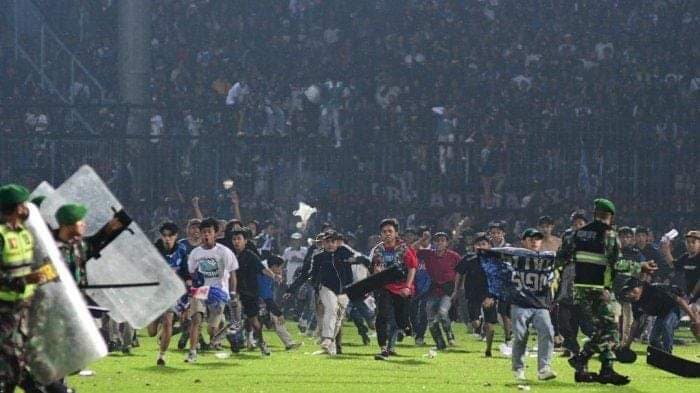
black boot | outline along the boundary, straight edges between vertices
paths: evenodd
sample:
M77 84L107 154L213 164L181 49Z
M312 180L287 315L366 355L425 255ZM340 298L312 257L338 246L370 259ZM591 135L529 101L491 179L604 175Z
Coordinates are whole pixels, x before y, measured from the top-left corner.
M444 339L442 332L438 323L433 323L435 324L432 324L429 330L430 330L431 335L435 342L436 346L438 350L442 350L446 348L447 346Z
M597 374L589 372L587 368L588 361L592 355L584 352L580 353L575 355L568 359L569 364L575 369L575 382L588 383L597 382Z
M601 368L601 370L598 376L598 382L602 384L624 385L629 384L631 380L626 376L620 375L614 371L611 363L605 363Z

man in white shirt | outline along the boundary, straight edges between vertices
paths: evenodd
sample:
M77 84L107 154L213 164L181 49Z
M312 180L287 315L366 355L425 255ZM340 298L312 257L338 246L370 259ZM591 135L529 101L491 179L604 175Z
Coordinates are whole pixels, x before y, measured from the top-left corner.
M236 133L243 137L244 106L242 105L246 97L250 92L249 86L244 80L240 80L233 85L229 90L226 99L226 104L231 110L231 123L235 126Z
M242 81L237 82L229 89L226 100L226 105L231 106L235 106L240 104L250 92L249 88L245 81L241 80Z
M237 285L236 274L232 273L238 269L238 262L234 253L226 247L216 242L218 223L215 219L209 218L201 221L200 228L202 244L191 252L188 258L188 269L193 278L193 286L197 289L191 303L192 324L190 330L190 350L185 360L187 362L195 362L200 326L205 315L207 316L208 332L210 337L214 336L223 316L224 307L228 301L236 301L236 291Z
M294 280L294 274L302 265L307 252L307 247L301 246L302 235L298 232L294 232L290 238L290 246L284 250L282 257L286 265L286 282L287 286L291 285Z

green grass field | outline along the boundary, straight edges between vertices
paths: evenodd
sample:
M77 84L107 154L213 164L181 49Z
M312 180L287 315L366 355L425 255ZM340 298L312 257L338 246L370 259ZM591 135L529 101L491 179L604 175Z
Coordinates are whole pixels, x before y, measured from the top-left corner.
M130 355L113 354L92 366L96 376L69 378L69 384L80 392L250 392L489 392L520 391L510 372L510 359L497 355L499 340L495 344L494 358L483 358L484 343L468 335L464 325L455 323L458 345L430 359L426 355L430 347L415 347L411 338L396 348L400 355L387 362L373 361L373 355L377 350L376 344L363 347L353 325L346 324L344 330L344 354L331 358L324 355L311 355L319 348L312 339L300 337L295 325L290 323L288 327L296 339L303 341L303 347L286 353L273 331L264 332L273 352L272 356L264 358L257 352L243 352L225 359L218 358L213 351L200 353L197 364L183 363L184 353L173 349L167 356L168 366L162 370L155 365L157 353L155 339L140 336L141 346ZM700 381L678 377L647 365L643 352L645 347L638 345L633 348L640 354L636 364L616 365L618 372L631 376L632 383L623 387L595 384L574 384L573 372L564 359L556 354L554 367L560 377L552 381L542 382L536 381L536 357L529 358L527 374L531 391L554 392L674 392L700 392ZM700 344L694 344L675 347L674 354L700 362ZM590 367L596 371L600 364L593 360ZM685 329L680 335L689 338L689 332ZM171 347L176 348L177 335Z

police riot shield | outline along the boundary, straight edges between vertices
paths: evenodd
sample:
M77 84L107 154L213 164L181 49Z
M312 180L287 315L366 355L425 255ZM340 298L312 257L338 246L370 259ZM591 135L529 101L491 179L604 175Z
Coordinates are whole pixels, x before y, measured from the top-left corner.
M25 224L34 237L34 260L35 270L41 277L38 288L30 302L27 325L28 330L27 361L32 374L41 384L48 384L84 368L91 363L107 355L107 348L68 269L61 258L60 253L48 228L41 216L37 207L32 204L27 204L31 214Z
M53 193L56 190L46 181L44 181L38 185L32 192L30 195L30 199L32 199L36 197L43 196L45 197Z
M171 269L137 224L130 219L119 202L90 166L83 166L42 203L41 210L43 218L54 221L54 215L57 209L66 202L81 203L87 207L86 223L88 236L96 236L102 234L110 221L116 217L125 225L120 230L105 237L99 242L100 246L99 250L93 250L92 257L86 264L87 278L89 286L85 291L96 303L110 310L110 315L116 322L127 322L134 328L143 328L176 303L185 292L184 283ZM159 283L155 286L127 286L140 283Z

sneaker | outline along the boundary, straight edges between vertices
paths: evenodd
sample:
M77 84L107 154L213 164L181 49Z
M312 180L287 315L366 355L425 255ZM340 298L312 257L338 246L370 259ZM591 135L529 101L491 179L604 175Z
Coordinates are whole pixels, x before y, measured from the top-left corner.
M556 378L557 374L549 367L544 368L538 372L538 379L542 381L550 380Z
M387 349L383 349L380 353L375 355L374 358L376 360L382 361L386 361L389 359L390 353Z
M415 341L415 345L418 346L424 346L425 344L425 342L423 338L416 338Z
M506 357L511 357L512 355L512 347L511 347L506 343L502 343L499 348L502 355L503 355Z
M223 349L223 345L219 342L215 342L210 345L211 350L218 351L222 350Z
M292 343L292 344L285 346L285 350L288 351L294 350L299 348L302 344L303 343Z
M159 367L165 367L166 364L164 358L160 357L157 360L156 365Z
M259 345L260 347L261 354L264 356L269 356L271 355L271 351L270 350L267 346L266 343L261 341Z
M456 341L453 339L449 339L448 342L448 346L452 347L456 346Z
M328 338L325 339L324 338L320 344L321 349L328 354L332 354L332 347L334 347L334 344L332 340Z
M520 369L512 372L516 380L519 381L524 381L526 380L525 373L524 369Z
M194 351L189 351L184 361L187 363L195 363L197 360L197 353Z
M121 349L122 354L126 355L130 355L131 353L131 348L128 346L123 346Z

